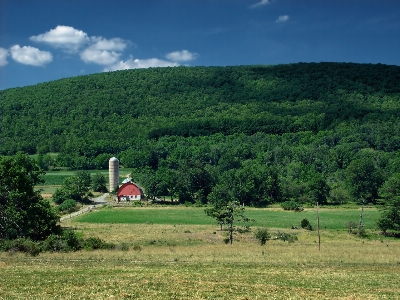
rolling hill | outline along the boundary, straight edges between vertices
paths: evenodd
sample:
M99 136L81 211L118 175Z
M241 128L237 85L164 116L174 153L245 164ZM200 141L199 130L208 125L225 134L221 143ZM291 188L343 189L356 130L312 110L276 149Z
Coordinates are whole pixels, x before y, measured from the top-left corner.
M400 172L400 159L398 153L400 146L400 67L377 64L329 63L299 63L273 66L187 67L141 69L96 74L64 79L31 86L0 91L1 107L0 154L7 155L22 151L32 154L61 153L53 164L76 169L106 168L110 156L118 156L124 166L138 168L137 176L148 190L157 190L153 194L176 194L183 199L206 199L212 190L222 182L233 182L240 177L253 179L253 186L260 186L257 180L280 188L258 191L262 199L297 199L307 201L318 196L315 191L323 189L320 179L329 187L328 198L334 202L362 197L374 200L378 197L378 188L391 177ZM369 174L379 169L375 190L364 196L351 188L351 173L357 161L370 162ZM180 189L164 182L167 177L165 169L180 174L190 174L184 188ZM153 188L146 178L165 178L153 181ZM257 171L267 176L256 176ZM251 196L241 195L243 199Z

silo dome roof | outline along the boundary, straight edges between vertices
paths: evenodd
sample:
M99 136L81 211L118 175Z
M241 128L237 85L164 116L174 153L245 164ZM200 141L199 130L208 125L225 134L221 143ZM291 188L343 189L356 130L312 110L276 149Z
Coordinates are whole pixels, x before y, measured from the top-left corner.
M115 157L112 157L112 159L111 157L109 161L117 161L119 160Z

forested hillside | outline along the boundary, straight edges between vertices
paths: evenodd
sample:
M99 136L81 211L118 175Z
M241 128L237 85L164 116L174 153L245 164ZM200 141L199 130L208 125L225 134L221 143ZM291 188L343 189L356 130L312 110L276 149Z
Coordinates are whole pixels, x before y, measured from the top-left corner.
M8 155L21 150L30 154L39 153L60 152L58 159L47 164L79 169L106 168L110 157L116 155L124 166L137 168L133 176L145 186L148 195L170 195L183 201L207 201L228 195L248 204L263 205L273 202L291 200L303 202L315 201L337 203L353 200L375 202L377 198L394 196L388 185L400 177L400 67L396 66L341 63L300 63L274 66L199 67L160 68L119 71L65 79L31 86L0 91L1 107L1 154Z

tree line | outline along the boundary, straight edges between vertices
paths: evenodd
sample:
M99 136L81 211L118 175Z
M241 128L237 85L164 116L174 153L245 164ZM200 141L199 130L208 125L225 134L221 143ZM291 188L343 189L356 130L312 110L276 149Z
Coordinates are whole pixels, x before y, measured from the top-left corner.
M28 87L0 91L2 107L1 113L0 154L11 155L20 150L30 154L39 153L38 163L42 169L65 168L80 170L107 169L109 157L117 156L124 167L135 168L132 178L142 185L150 198L166 196L176 201L202 204L219 201L224 198L235 199L244 205L261 206L288 201L304 203L338 204L353 201L360 203L389 203L394 196L387 197L385 190L396 182L400 169L399 151L400 147L400 66L342 63L300 63L274 66L197 67L161 68L121 71L69 78ZM50 154L57 151L56 159Z

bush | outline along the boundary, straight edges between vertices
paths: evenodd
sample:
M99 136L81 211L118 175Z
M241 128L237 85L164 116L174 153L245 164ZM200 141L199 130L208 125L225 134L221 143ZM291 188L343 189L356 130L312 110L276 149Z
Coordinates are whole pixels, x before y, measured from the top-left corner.
M352 234L356 233L358 225L357 222L353 221L348 221L345 225L348 230L348 232Z
M276 234L275 239L281 240L285 242L286 241L290 243L291 243L298 239L296 235L283 232L278 231Z
M224 243L227 244L231 241L230 240L229 235L228 237L224 237L223 240Z
M283 209L286 210L300 211L304 210L299 204L298 202L294 201L285 201L280 204Z
M107 243L99 238L95 237L91 237L83 241L83 247L87 250L106 249L114 249L115 247L115 245L110 243Z
M68 194L62 189L58 189L53 193L52 198L52 200L57 204L61 205L65 200L67 197L68 199Z
M79 239L75 232L71 230L65 230L63 233L63 238L65 241L68 247L69 251L77 251L81 249L82 249L82 243L81 239Z
M142 249L143 248L139 245L134 245L133 248L133 250L137 251L141 251Z
M42 250L41 249L38 242L33 241L28 238L17 238L19 239L9 240L4 240L2 244L4 245L1 248L5 251L12 252L10 253L16 252L20 252L28 254L32 256L36 256L39 255Z
M254 234L256 238L260 241L261 245L265 245L267 240L269 240L271 237L270 233L269 233L267 228L258 228L255 232Z
M351 234L358 235L362 237L364 237L366 236L366 232L364 227L356 222L354 221L348 221L345 225L348 230L349 233Z
M43 251L58 252L62 252L77 251L81 249L82 247L81 242L76 235L72 230L65 230L62 235L52 235L50 236L43 242L42 247Z
M67 244L65 240L63 240L61 236L52 234L42 243L42 249L43 251L58 252L64 252L68 251L67 248Z
M312 226L308 220L308 218L307 220L306 218L302 220L301 222L301 226L304 230L305 229L312 231L313 230Z
M59 212L67 213L71 213L77 210L77 203L76 201L72 199L68 199L68 200L63 201L58 207Z
M75 232L71 230L66 230L60 235L52 234L47 239L42 242L36 242L26 238L20 238L12 240L0 240L0 251L17 252L22 252L34 256L36 256L43 251L58 252L62 252L77 251L83 248L87 250L104 249L111 250L117 247L111 243L107 243L99 238L95 237L91 237L85 240L78 238ZM129 250L129 243L123 243L119 245L119 249L125 251Z
M121 243L118 248L119 250L124 251L128 251L130 249L130 245L129 244L124 242L125 243Z

